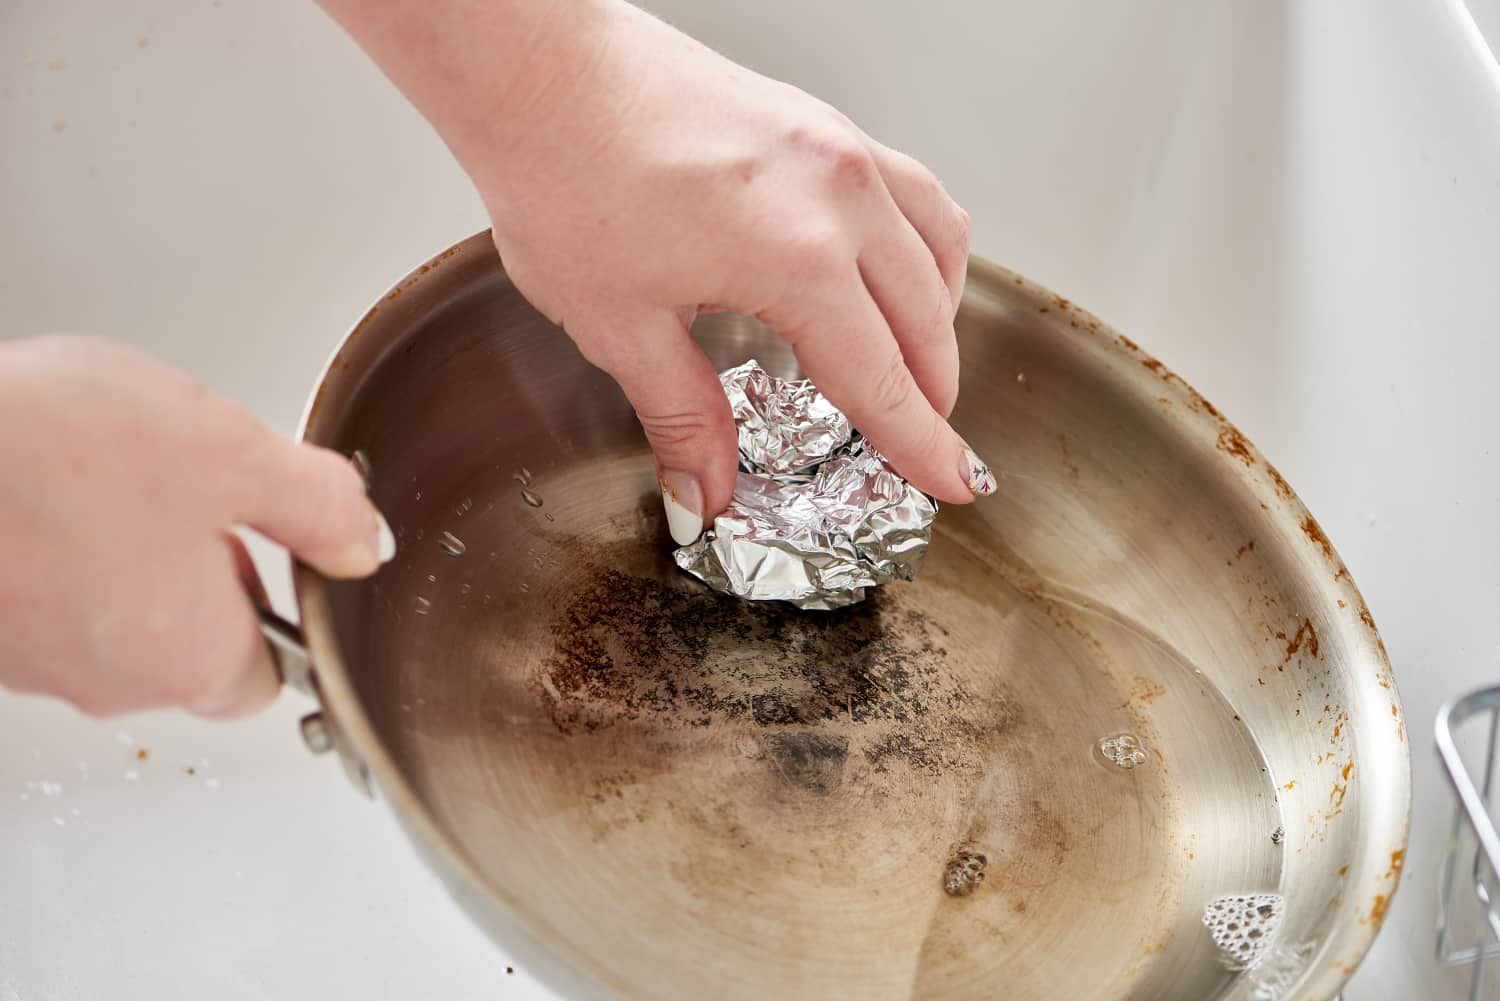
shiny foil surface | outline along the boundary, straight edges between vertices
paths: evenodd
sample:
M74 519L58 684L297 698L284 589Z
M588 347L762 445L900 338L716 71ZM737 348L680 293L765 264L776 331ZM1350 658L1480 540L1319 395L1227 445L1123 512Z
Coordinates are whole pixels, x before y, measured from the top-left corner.
M911 579L919 568L930 538L936 503L893 472L882 458L849 424L846 418L806 380L783 380L768 374L754 360L720 373L739 435L740 470L731 503L700 538L674 553L678 565L717 590L752 600L783 600L805 609L832 610L865 599L868 589L896 578Z

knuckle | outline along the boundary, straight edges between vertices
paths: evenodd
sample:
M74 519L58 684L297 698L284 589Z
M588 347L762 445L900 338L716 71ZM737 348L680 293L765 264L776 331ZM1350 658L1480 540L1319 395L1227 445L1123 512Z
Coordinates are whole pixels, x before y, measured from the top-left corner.
M863 145L845 140L831 143L821 152L832 179L837 185L862 189L871 186L878 177L878 169L873 157Z
M878 178L878 168L873 155L853 130L834 121L813 127L796 127L789 135L790 142L803 155L820 165L830 179L840 186L866 186Z
M960 207L955 206L956 210L953 231L953 241L956 249L960 256L967 258L971 246L972 228L970 216L965 210Z
M905 409L910 402L915 388L915 383L900 352L896 349L881 365L871 386L871 398L876 407L884 412L893 412Z
M946 193L944 187L933 172L915 161L911 161L912 165L912 182L916 189L923 197L931 200L929 204L942 202L946 200Z
M637 414L642 427L653 446L659 448L677 448L715 436L720 423L712 416L694 412L683 412L666 414Z

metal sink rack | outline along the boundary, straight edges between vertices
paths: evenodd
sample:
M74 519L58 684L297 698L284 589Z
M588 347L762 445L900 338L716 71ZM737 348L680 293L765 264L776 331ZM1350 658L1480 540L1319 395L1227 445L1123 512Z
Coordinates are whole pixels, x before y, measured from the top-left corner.
M1438 713L1435 729L1437 747L1458 799L1440 879L1440 903L1437 952L1442 963L1473 966L1470 1000L1477 1001L1485 996L1487 964L1500 955L1500 838L1496 824L1496 802L1493 795L1496 766L1497 739L1500 735L1500 685L1470 692L1445 704ZM1481 771L1470 769L1473 753L1466 758L1459 745L1459 733L1477 733L1487 725L1480 782L1474 781Z

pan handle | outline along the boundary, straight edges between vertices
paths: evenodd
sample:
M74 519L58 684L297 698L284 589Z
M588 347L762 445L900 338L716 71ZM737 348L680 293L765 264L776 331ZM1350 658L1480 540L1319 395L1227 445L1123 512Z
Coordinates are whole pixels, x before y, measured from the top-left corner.
M316 696L311 679L311 660L299 627L290 622L263 603L258 608L261 631L269 646L275 666L284 684L290 685L307 694Z
M314 698L321 706L323 701L317 685L310 654L300 628L274 611L264 602L257 607L262 635L266 639L275 666L283 682ZM348 749L347 741L341 739L336 723L325 707L300 718L299 729L305 746L316 755L337 749L341 760L356 789L373 799L373 788L367 767Z

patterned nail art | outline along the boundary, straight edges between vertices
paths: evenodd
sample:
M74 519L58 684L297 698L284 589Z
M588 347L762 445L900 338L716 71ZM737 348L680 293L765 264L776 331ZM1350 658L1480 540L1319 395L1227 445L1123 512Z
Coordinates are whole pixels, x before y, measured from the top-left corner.
M987 464L971 449L965 448L963 452L964 463L961 472L972 492L980 497L994 494L997 489L996 479Z

